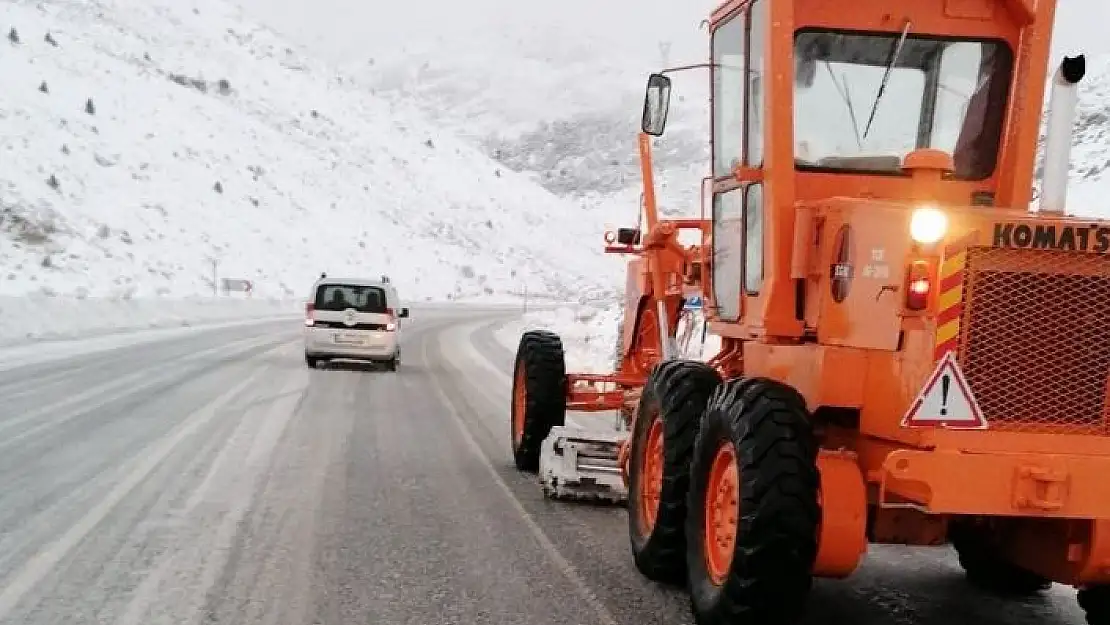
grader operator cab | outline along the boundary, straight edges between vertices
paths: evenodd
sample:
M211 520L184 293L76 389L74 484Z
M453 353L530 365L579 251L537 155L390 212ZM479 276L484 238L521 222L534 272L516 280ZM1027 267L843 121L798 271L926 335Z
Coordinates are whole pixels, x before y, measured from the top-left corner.
M559 337L543 330L524 334L518 352L513 410L514 450L530 469L539 440L571 410L636 402L626 461L631 549L636 566L648 578L686 585L698 624L786 624L800 617L813 577L846 577L856 569L869 543L953 546L970 582L1005 593L1037 593L1053 581L1075 586L1090 625L1110 625L1110 503L1104 486L1110 462L1110 222L1069 217L1065 211L1070 136L1084 57L1049 62L1054 0L937 0L926 2L791 0L731 0L711 15L712 142L711 217L688 226L702 229L705 260L695 281L667 226L645 201L647 233L635 249L639 280L627 295L625 356L617 373L598 377L617 388L586 399L564 367ZM685 285L703 283L710 332L721 338L721 352L705 363L674 357L665 347ZM665 126L671 84L666 71L649 77L640 153ZM1044 86L1051 74L1052 88L1040 209L1030 209ZM650 187L650 159L645 159L645 188Z

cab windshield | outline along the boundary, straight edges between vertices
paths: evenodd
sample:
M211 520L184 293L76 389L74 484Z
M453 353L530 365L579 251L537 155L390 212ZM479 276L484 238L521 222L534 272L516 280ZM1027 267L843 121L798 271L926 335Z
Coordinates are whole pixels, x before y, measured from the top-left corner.
M945 39L898 33L868 33L802 30L795 36L795 161L797 169L814 171L898 174L903 156L918 148L936 148L954 156L956 179L979 180L989 177L995 169L1013 61L1012 52L1004 42ZM880 98L880 86L893 58L893 64Z

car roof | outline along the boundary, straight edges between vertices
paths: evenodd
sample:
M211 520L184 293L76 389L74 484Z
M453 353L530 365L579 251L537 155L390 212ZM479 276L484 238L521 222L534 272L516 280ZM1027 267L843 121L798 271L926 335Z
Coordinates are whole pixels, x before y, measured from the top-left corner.
M319 279L314 283L314 292L319 286L334 285L343 285L356 286L377 287L391 291L395 290L391 282L384 282L380 279L354 278L330 277Z
M330 276L316 280L316 284L320 285L331 284L338 284L360 286L391 286L390 282L384 282L379 278L373 278L335 277Z

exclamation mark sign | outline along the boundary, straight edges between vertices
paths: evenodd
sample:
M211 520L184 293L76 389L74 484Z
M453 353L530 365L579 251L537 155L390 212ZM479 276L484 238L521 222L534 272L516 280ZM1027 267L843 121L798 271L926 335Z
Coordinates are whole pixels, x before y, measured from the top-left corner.
M951 380L950 375L946 374L941 378L942 390L942 406L940 410L940 413L942 417L947 415L947 406L950 387Z

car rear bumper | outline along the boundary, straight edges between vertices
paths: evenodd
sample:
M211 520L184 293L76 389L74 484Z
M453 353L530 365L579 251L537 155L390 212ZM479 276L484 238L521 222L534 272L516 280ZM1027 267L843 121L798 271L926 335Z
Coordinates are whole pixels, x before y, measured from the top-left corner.
M327 328L306 328L304 335L305 355L311 357L334 358L347 358L361 360L390 360L397 354L398 348L397 336L395 332L377 331L350 331ZM341 339L353 339L349 342L338 342L337 337Z
M927 512L936 514L989 515L1085 519L1110 519L1110 501L1106 499L1107 478L1110 474L1110 456L1040 453L965 452L945 449L923 450L901 449L887 455L879 472L879 505L898 506L897 500L916 502Z

